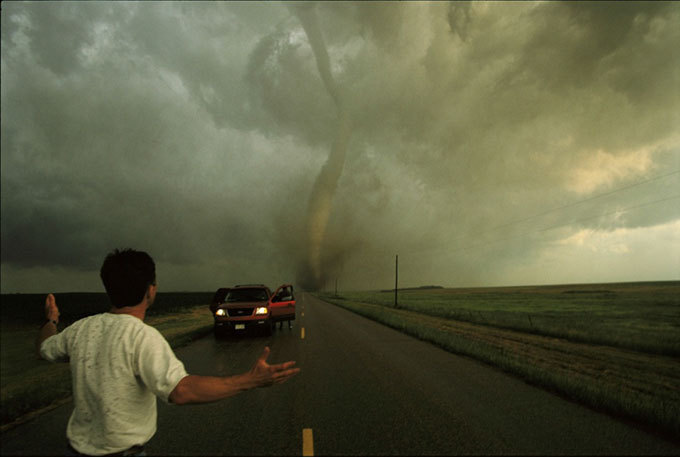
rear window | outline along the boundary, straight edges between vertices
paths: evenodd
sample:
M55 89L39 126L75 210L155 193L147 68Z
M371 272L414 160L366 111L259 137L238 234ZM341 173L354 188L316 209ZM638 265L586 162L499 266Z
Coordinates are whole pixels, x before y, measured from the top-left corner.
M259 288L242 288L238 289L233 289L228 292L225 302L235 302L258 301L265 301L269 298L267 294L265 289Z

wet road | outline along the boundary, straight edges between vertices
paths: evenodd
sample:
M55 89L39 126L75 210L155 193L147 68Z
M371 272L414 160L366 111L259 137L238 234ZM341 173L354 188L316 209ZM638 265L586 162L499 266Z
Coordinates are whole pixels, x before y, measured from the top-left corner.
M451 354L302 293L298 298L297 319L293 328L278 330L270 337L251 337L215 340L212 335L176 351L191 374L228 375L248 370L266 344L271 347L270 363L296 359L303 372L285 384L247 392L218 403L182 406L159 404L158 432L147 446L148 455L301 455L305 445L317 455L528 454L542 455L563 454L680 454L680 445L564 399L473 360ZM72 405L66 405L2 435L2 454L62 454L66 423Z

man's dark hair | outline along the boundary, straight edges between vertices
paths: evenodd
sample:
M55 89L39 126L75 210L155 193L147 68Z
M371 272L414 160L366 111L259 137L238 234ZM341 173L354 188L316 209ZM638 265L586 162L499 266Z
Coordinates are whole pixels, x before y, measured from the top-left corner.
M105 259L100 271L100 276L113 306L118 308L137 305L142 301L149 285L155 284L155 265L153 259L145 252L128 249L121 250L115 249Z

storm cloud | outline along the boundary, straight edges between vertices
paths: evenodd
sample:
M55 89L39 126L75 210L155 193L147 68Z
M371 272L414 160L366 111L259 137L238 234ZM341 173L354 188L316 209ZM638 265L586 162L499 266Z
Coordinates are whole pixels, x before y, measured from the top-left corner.
M392 285L394 256L398 253L403 286L430 284L457 286L680 279L680 60L680 5L672 2L330 2L311 3L233 2L4 2L2 14L1 234L2 292L99 290L97 271L106 253L119 246L146 250L156 259L162 290L208 290L241 282L296 282L321 287L337 279L344 288L386 288ZM324 225L315 241L312 229L315 200L324 197Z

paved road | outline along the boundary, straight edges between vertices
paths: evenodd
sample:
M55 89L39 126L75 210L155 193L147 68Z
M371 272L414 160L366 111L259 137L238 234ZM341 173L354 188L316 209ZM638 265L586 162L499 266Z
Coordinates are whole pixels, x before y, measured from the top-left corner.
M247 370L265 345L271 346L270 362L297 360L303 372L286 384L248 392L218 403L177 407L159 403L158 432L146 448L149 455L301 455L303 448L303 429L310 429L315 455L352 454L414 455L431 454L615 454L680 455L680 443L674 443L529 385L511 376L470 359L456 356L302 293L298 302L298 318L293 329L278 330L273 336L218 340L210 336L177 351L190 373L198 374L232 374ZM63 452L64 432L71 405L65 405L31 422L2 434L2 454L44 455Z

